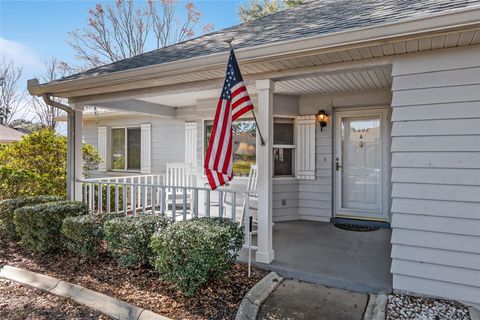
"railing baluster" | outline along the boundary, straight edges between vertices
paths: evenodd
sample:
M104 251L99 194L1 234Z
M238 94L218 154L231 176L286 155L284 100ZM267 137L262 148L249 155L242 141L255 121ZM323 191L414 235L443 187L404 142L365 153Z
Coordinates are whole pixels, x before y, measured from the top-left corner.
M98 196L97 201L98 209L98 213L102 213L103 198L101 197L103 196L102 191L102 185L100 182L98 185Z
M123 211L124 215L127 215L128 212L127 207L127 195L128 195L127 191L127 186L124 181L122 185L122 187L123 201Z
M182 203L183 209L182 207L183 211L183 220L186 220L187 218L187 210L186 212L187 206L187 188L183 188L183 205Z
M167 188L163 187L159 190L161 191L160 197L161 195L161 213L164 214L166 213L166 189Z
M193 205L192 203L193 209L192 207L193 216L196 218L198 218L198 189L194 189L193 192Z
M219 208L218 217L221 218L223 217L224 206L223 203L224 202L223 195L223 191L221 190L220 189L218 193L219 195Z
M234 223L235 221L236 223L236 193L234 190L231 194L231 198L232 204L231 209L232 207L231 218Z
M146 200L146 190L145 186L142 186L141 189L141 202L142 200L141 206L141 210L142 214L145 214Z
M119 191L118 182L116 178L115 189L115 214L118 214L119 210Z
M110 185L108 182L106 185L107 191L106 189L107 194L106 199L107 197L106 202L106 213L109 214L110 212L111 198L110 189Z
M176 188L174 187L170 188L172 189L172 221L175 221L176 219Z
M141 199L140 186L137 190L137 195L136 199L138 199L137 202L137 207L138 209L141 205ZM136 179L137 185L140 184L141 184L142 179L141 177L137 177Z
M89 186L89 208L93 213L94 207L93 205L94 201L94 184L92 181Z
M132 185L132 208L133 212L131 213L135 216L136 215L137 207L137 193L136 195L137 189L135 185Z
M209 218L210 216L210 190L206 190L206 191L205 212L206 217Z
M156 208L156 196L157 188L154 186L152 186L151 189L151 206L152 214L155 214Z

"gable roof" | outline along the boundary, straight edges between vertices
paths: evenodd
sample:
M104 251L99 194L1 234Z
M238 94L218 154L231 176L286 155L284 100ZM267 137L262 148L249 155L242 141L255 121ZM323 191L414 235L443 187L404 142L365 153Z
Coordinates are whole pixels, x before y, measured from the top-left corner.
M227 52L229 49L224 40L234 37L233 45L237 48L253 47L266 44L335 33L348 30L359 29L407 20L411 20L427 16L479 6L480 0L368 0L362 1L340 0L311 0L295 8L278 12L259 19L214 32L180 43L148 52L137 56L102 66L59 79L55 82L80 79L122 71L155 65L222 52Z

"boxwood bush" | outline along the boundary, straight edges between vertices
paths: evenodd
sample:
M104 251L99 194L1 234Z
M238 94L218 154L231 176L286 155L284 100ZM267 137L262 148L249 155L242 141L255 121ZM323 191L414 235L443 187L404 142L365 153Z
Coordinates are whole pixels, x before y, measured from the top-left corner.
M26 206L16 209L14 213L14 221L17 233L20 237L20 244L34 251L39 252L45 252L61 248L63 241L61 231L63 221L66 217L83 215L88 213L88 209L85 203L72 201L60 201L58 202L52 202L30 206Z
M154 263L156 270L160 272L162 279L173 283L181 291L188 296L192 295L212 278L220 276L231 266L243 244L243 229L237 226L237 224L227 219L219 219L202 218L178 222L170 225L164 230L152 236L151 247L155 256Z
M108 220L123 216L120 214L89 214L91 215L86 215L66 217L63 221L63 223L61 231L64 237L64 241L65 247L83 257L92 258L98 254L103 238L104 223Z
M156 215L145 215L112 219L105 222L104 231L104 239L107 244L107 249L121 266L128 267L143 265L151 263L152 259L152 251L149 245L151 237L154 233L166 227L170 221L167 217Z
M20 207L36 205L37 204L49 202L62 200L62 197L54 196L41 195L39 196L21 197L0 201L0 227L4 233L8 236L13 239L17 239L17 234L15 229L14 218L14 211Z

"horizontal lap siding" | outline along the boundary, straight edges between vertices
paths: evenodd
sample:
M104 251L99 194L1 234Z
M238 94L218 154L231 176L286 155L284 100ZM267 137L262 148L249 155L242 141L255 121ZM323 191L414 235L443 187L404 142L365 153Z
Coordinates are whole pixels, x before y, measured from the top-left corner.
M143 123L148 123L152 124L151 133L152 146L151 155L152 173L165 173L166 163L173 162L184 162L184 141L185 137L184 120L178 119L168 119L164 118L138 115L133 113L128 117L117 119L102 119L100 115L98 126L118 127L131 126L139 126ZM96 121L84 121L83 128L83 137L85 142L97 147L98 141L98 129ZM115 172L114 175L121 175L121 172ZM108 139L111 139L110 134Z
M392 126L392 261L393 285L395 289L455 299L480 305L480 47L475 46L470 48L446 50L425 54L403 57L394 61L393 69Z

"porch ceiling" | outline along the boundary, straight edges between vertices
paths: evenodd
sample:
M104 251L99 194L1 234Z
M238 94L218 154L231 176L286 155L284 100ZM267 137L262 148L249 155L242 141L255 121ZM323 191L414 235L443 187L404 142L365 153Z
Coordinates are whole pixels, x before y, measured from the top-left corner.
M292 95L302 95L324 93L333 93L357 91L362 91L380 89L389 89L392 83L391 70L391 65L386 65L365 69L339 72L335 72L324 74L312 75L299 78L291 78L276 82L275 89L276 93Z

